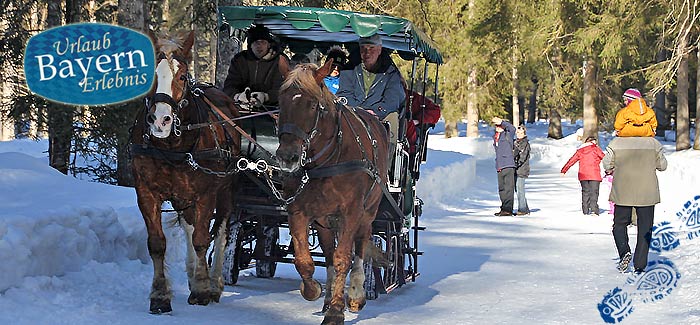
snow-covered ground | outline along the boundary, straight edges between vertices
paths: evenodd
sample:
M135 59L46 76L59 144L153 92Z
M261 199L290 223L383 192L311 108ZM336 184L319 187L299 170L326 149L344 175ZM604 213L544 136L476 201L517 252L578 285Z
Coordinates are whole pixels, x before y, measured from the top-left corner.
M573 135L560 140L546 139L546 124L529 125L529 137L532 147L532 173L526 184L528 202L533 214L523 217L493 217L499 206L491 140L493 130L482 124L482 138L443 138L439 130L429 138L429 161L423 166L417 194L426 202L421 224L427 227L421 237L420 276L417 281L369 302L360 314L345 313L348 324L598 324L607 322L700 324L700 239L696 239L700 226L700 173L697 169L700 151L674 152L674 144L665 141L669 170L659 173L662 201L657 207L655 224L661 225L655 234L660 253L652 252L646 275L619 274L615 269L617 255L611 233L612 216L605 211L599 216L583 216L580 210L580 189L575 168L563 177L558 171L578 146ZM168 260L174 293L172 315L148 315L148 300L152 271L146 247L146 234L133 189L81 181L61 174L47 166L46 142L18 140L0 143L0 324L316 324L321 322L321 301L307 302L298 294L299 278L292 265L279 264L275 279L257 279L252 271L244 271L237 285L227 287L220 303L207 306L189 306L186 301L188 292L184 263L183 233L177 228L168 229ZM607 188L601 185L600 207L607 210ZM573 134L578 126L566 124L564 134ZM636 229L630 228L631 246L635 247ZM601 145L605 147L610 135L601 134ZM316 275L323 280L324 272L318 268Z

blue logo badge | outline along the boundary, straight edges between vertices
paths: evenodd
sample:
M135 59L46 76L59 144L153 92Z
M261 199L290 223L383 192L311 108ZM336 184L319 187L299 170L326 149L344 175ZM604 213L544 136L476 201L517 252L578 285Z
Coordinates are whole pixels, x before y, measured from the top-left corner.
M666 259L649 262L646 272L632 276L627 279L626 283L634 288L633 294L641 299L643 303L653 302L661 300L670 294L676 288L681 275L674 263Z
M618 287L616 287L605 295L602 300L597 306L600 314L604 322L612 324L621 322L626 317L630 315L634 310L631 297L629 294Z
M126 101L145 94L149 91L154 80L155 68L155 55L152 41L145 35L127 28L113 25L96 23L82 23L58 27L45 31L30 38L25 51L24 66L27 83L30 90L38 95L50 100L75 105L105 105Z
M652 239L650 243L650 249L655 252L659 253L662 251L669 251L679 246L680 241L673 227L669 221L665 221L655 225L652 229Z

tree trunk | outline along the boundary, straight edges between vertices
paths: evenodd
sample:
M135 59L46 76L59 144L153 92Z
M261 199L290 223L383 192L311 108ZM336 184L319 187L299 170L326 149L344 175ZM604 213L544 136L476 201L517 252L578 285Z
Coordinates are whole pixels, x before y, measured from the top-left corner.
M48 137L48 141L49 165L53 168L64 174L68 174L70 159L73 130L73 121L75 113L75 107L52 102L48 102L46 106ZM61 7L62 0L52 0L48 2L47 19L47 28L62 26ZM79 0L69 1L66 6L66 22L68 23L76 21L78 12L73 12L73 10L80 10L76 6Z
M131 161L128 150L129 140L128 128L143 104L143 98L138 98L117 106L112 109L120 110L119 121L114 121L119 125L124 126L119 129L116 134L117 142L117 184L123 186L133 186L134 182L133 175L131 171ZM147 8L144 0L118 0L118 13L117 17L119 25L136 30L143 31L147 30L145 15Z
M216 77L213 83L219 88L223 88L223 84L226 78L230 62L234 55L241 51L241 45L240 38L234 37L234 32L229 25L223 25L217 27L217 44L215 49L211 49L216 51L216 71L215 73ZM242 5L242 0L219 0L219 6L237 6Z
M591 136L598 138L598 120L597 111L595 106L597 94L596 89L597 89L596 78L596 64L594 60L590 58L584 61L583 72L584 70L584 81L583 85L584 89L583 108L583 119L584 129L583 140Z
M479 117L476 90L478 84L476 67L472 66L468 70L467 81L466 116L467 120L466 131L466 137L478 137L479 133L478 128ZM474 0L469 0L468 7L469 8L468 15L469 19L471 20L474 14Z
M658 125L657 129L656 134L660 136L665 136L665 131L671 129L670 116L667 105L666 96L666 90L660 92L655 95L655 102L653 108L657 117ZM666 51L662 49L657 53L656 62L658 63L662 62L666 60Z
M695 129L695 135L694 140L693 149L700 150L700 134L699 130L700 126L700 49L697 49L696 52L697 57L696 68L696 106Z
M513 82L511 98L512 106L512 124L516 127L520 125L520 109L518 92L517 87L518 87L517 72L517 68L513 67L512 71L513 75Z
M515 127L520 126L520 113L519 94L518 89L519 85L518 72L518 63L519 65L517 54L517 45L515 45L513 50L512 67L512 118L512 122Z
M690 148L689 123L689 96L688 92L689 88L689 79L688 54L686 53L687 49L687 38L682 38L676 52L682 55L681 62L678 69L677 76L677 101L676 124L676 150L678 151L685 150Z
M459 132L457 126L457 121L451 121L446 119L445 122L445 138L450 138L454 136L459 136Z
M466 137L478 137L479 133L478 128L479 115L477 101L476 97L475 92L477 85L477 73L476 68L471 68L468 75L467 82L467 99L466 103L467 107L467 116Z
M561 116L556 109L551 109L550 112L549 119L548 138L557 139L557 140L563 138L563 135L561 121Z
M527 110L527 123L530 124L535 123L535 119L537 118L536 112L537 114L537 79L532 78L532 91L530 94L530 102L528 103Z
M533 79L533 84L528 105L528 108L527 123L530 124L534 123L536 118L537 100L538 79Z

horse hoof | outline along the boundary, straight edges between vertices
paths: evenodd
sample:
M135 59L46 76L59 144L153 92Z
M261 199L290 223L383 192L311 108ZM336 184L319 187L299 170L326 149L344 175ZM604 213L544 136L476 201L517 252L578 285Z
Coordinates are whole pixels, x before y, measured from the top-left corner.
M210 298L211 301L217 303L221 302L220 301L221 293L211 293Z
M161 314L168 313L172 312L172 309L170 300L166 299L151 299L150 301L150 305L149 312L152 314L157 314L155 315Z
M300 289L301 293L304 299L308 301L314 301L321 297L322 291L320 282L314 279L311 280L313 281L311 286L307 288L304 281L301 282Z
M342 311L341 312L333 311L331 308L326 314L321 324L324 325L343 325L344 323L344 315Z
M363 308L366 304L366 300L363 296L362 298L352 299L348 298L347 303L348 310L352 312L358 312L363 309Z
M191 293L188 298L188 303L191 305L201 305L205 306L209 304L211 297L210 299L210 295L207 291L206 293L200 293L194 294L196 293Z

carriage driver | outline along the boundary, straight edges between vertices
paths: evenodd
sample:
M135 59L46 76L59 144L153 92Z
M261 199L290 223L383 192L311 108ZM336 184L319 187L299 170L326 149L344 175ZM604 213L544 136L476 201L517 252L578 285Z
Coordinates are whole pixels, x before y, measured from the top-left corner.
M256 25L248 29L247 36L248 48L234 56L229 67L228 74L223 87L223 91L237 102L257 106L264 104L271 105L277 105L278 92L282 82L282 78L279 68L279 61L289 59L283 53L267 28L262 25Z
M402 86L402 78L388 52L382 50L382 38L376 34L369 37L363 37L359 39L361 62L354 69L341 71L338 90L336 96L350 106L361 107L376 115L381 121L389 123L389 156L393 158L397 140L399 113L405 99L405 92Z

